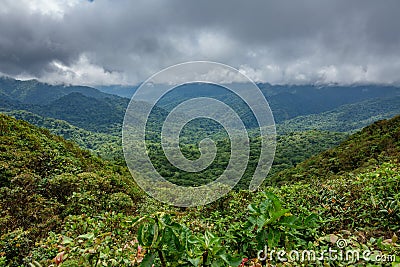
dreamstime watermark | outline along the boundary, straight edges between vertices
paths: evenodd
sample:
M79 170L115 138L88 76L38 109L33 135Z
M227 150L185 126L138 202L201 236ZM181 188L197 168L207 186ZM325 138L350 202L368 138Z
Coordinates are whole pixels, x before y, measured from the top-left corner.
M379 251L375 251L367 249L362 250L351 248L345 248L349 245L345 239L338 239L336 242L336 247L329 247L320 251L312 250L290 250L292 251L270 249L266 245L263 250L258 251L257 258L261 261L293 262L342 262L355 263L360 261L371 262L396 262L396 256L383 254Z
M257 122L260 136L260 152L257 164L249 185L249 190L254 191L259 187L267 175L271 167L275 153L276 141L276 133L274 119L268 103L263 94L256 84L246 76L230 66L214 62L198 61L184 63L172 66L161 71L152 76L139 87L131 99L125 114L122 133L124 156L128 167L137 184L149 195L162 202L173 205L184 207L204 205L212 202L226 194L238 183L247 168L250 156L249 136L244 121L235 108L221 100L214 97L197 96L191 92L195 97L184 100L170 110L162 124L161 133L161 144L165 156L172 165L182 171L192 173L201 172L209 166L216 157L217 149L215 142L208 137L199 142L200 158L193 160L186 158L181 151L179 143L180 134L185 125L196 119L203 118L215 121L222 126L229 137L231 148L229 162L221 175L215 177L211 183L197 187L176 185L167 180L157 170L150 159L146 141L149 137L149 124L154 125L154 118L150 118L155 109L161 114L168 110L159 108L158 102L176 88L187 85L205 84L220 87L237 97L248 107Z

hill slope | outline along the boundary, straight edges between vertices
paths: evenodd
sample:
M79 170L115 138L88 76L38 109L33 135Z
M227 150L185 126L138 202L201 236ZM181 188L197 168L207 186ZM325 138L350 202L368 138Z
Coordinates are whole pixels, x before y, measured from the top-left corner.
M398 254L399 246L395 244L399 233L399 165L397 161L399 154L399 136L400 116L391 120L378 122L353 135L338 147L325 152L284 173L297 175L299 182L291 181L281 187L264 187L267 192L232 192L215 202L203 207L181 210L159 204L143 197L141 193L126 175L126 170L101 160L80 149L75 145L27 123L0 114L0 263L6 266L16 266L27 265L34 260L45 266L56 263L62 266L88 266L113 264L112 266L140 266L140 261L162 266L162 259L175 266L182 266L182 258L191 266L193 251L198 258L196 266L206 261L203 255L209 255L208 260L213 261L222 260L218 255L233 261L233 256L241 256L232 266L240 265L241 258L255 259L258 250L266 246L278 249L312 249L318 251L333 246L337 238L346 238L350 249L369 249L381 251L385 254ZM319 138L312 131L308 140L312 143ZM354 157L355 161L342 167L335 162L344 164ZM213 241L210 248L203 246L211 237ZM184 245L190 246L189 250L176 250ZM294 141L303 135L287 136ZM139 229L132 224L141 221ZM217 251L224 254L212 254L212 249ZM228 266L220 261L219 266ZM155 239L157 248L152 247ZM332 167L342 169L333 171Z
M277 123L282 123L278 130L283 133L313 129L335 131L353 131L379 119L387 118L400 113L400 88L393 86L368 85L362 86L316 86L312 85L296 86L274 86L267 84L259 84L261 90L267 98ZM0 80L0 110L6 111L21 110L29 111L41 116L64 120L75 126L91 131L119 135L119 133L129 99L105 93L90 87L78 86L50 85L33 80L27 81L21 81L3 77ZM250 128L257 126L255 119L250 110L240 98L221 87L206 85L191 84L179 87L166 95L157 103L161 109L171 110L175 105L190 98L202 96L213 97L223 101L228 104L240 115L246 126ZM154 117L156 121L162 119L163 113L158 114Z
M273 85L266 83L257 83L258 86L266 97L274 114L276 122L279 123L294 117L320 113L335 109L343 105L355 103L378 98L388 98L400 96L400 88L395 86L379 85L353 85L349 86L329 85ZM178 103L190 98L197 97L204 95L215 97L233 102L235 107L237 104L234 99L229 99L229 93L205 85L200 88L192 86L187 86L183 92L177 92L176 90L165 97L160 106L167 109L174 103ZM131 98L138 86L121 86L115 85L113 86L102 86L96 87L101 91Z
M300 116L283 122L277 125L277 130L280 134L284 134L298 131L317 130L341 132L353 132L369 125L376 121L384 119L388 119L400 114L400 97L392 97L390 98L379 98L367 100L360 102L341 106L332 110L317 114L313 114L304 116Z
M343 105L351 104L373 99L382 98L390 98L400 96L400 88L395 86L375 85L354 85L350 86L328 85L279 85L273 86L266 84L259 84L261 89L268 98L271 108L274 112L275 120L279 123L298 116L320 113L335 109Z
M63 120L40 116L31 112L20 110L16 110L3 113L17 119L26 121L35 126L48 129L52 134L57 135L74 142L84 149L87 149L105 159L120 159L122 155L121 141L119 136L109 134L92 132L75 126Z
M90 131L107 133L118 134L120 129L129 99L109 94L104 93L94 88L83 86L51 85L34 80L22 81L0 76L0 110L5 111L24 110L29 111L42 116L65 120L73 125Z
M136 204L142 195L125 169L102 160L81 149L76 145L52 134L47 130L37 128L25 122L0 114L0 226L2 240L15 231L26 230L30 241L19 248L14 248L16 258L26 255L26 251L33 242L50 231L56 230L62 223L63 218L68 215L89 212L111 211L115 210L132 213ZM5 243L0 242L0 250L3 250L9 241Z
M7 77L0 77L0 96L6 97L11 100L20 102L26 104L32 104L43 105L48 104L57 99L74 92L83 94L88 97L92 97L97 99L108 98L119 98L113 95L104 93L96 89L90 87L84 86L62 85L53 85L40 82L36 80L29 80L23 81L14 79Z
M342 143L337 147L326 151L309 159L293 168L277 174L269 181L274 182L281 182L290 183L300 180L311 180L315 179L322 180L333 175L338 175L343 173L356 172L368 167L385 162L396 161L400 158L400 115L391 119L379 121L369 126L354 134L346 141Z

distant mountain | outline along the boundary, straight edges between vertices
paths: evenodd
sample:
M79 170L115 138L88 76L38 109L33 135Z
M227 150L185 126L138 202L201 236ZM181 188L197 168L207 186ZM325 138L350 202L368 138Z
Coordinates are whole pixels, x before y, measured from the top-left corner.
M26 81L21 81L10 78L2 77L0 80L0 111L7 112L18 110L23 110L28 111L43 117L63 120L75 126L92 132L105 133L119 136L120 134L125 112L130 100L126 98L110 94L104 93L94 88L82 86L73 86L51 85L34 80ZM168 115L162 109L155 107L150 120L154 123ZM139 111L147 103L141 102L137 103ZM137 120L141 121L145 120L138 113Z
M104 93L94 88L83 86L51 85L34 80L22 81L4 77L0 77L0 110L6 111L21 110L29 111L41 116L64 120L75 126L94 132L119 133L122 123L125 111L130 99Z
M304 115L315 114L331 110L343 105L354 103L370 99L400 96L400 87L384 85L352 85L348 86L332 85L272 85L268 83L258 83L257 85L267 99L275 117L276 122L281 122L285 120ZM238 101L229 91L217 86L211 86L207 84L192 83L185 86L183 90L179 87L170 92L162 99L158 105L168 110L170 110L178 104L190 98L205 96L217 98L233 106L237 106ZM139 86L122 86L115 85L111 86L97 86L96 88L104 92L121 96L131 98ZM225 86L229 87L229 84Z
M49 103L43 105L33 104L25 104L18 101L12 101L5 99L0 99L0 111L7 112L18 110L23 110L31 112L41 116L64 120L75 126L94 132L100 132L114 134L119 134L123 120L125 110L129 100L125 98L116 97L110 98L98 98L88 97L80 93L76 93L74 92L59 98Z
M117 95L122 97L131 98L136 91L140 85L133 86L117 85L111 85L107 86L93 86L97 89L105 93L110 94Z
M322 86L306 85L280 86L260 85L261 89L265 95L269 95L268 100L276 121L279 123L289 119L304 115L315 114L335 109L343 105L355 103L370 99L383 98L388 98L400 96L400 87L380 85L365 85L343 86Z
M285 123L284 131L292 129L290 123L285 121L299 117L314 114L318 114L331 111L340 112L340 116L349 118L347 121L343 121L342 125L337 124L329 117L324 118L319 117L320 121L327 126L332 122L332 127L320 128L316 127L312 128L298 129L301 131L312 129L317 129L339 131L352 131L363 127L379 119L389 118L400 113L400 109L397 104L400 93L400 87L372 85L364 86L328 86L318 87L313 85L303 86L274 86L267 84L258 84L267 99L277 124ZM224 102L236 111L248 128L253 128L258 126L257 122L251 111L241 98L223 87L210 84L200 83L193 83L179 86L172 91L168 92L163 98L158 101L157 105L169 111L186 100L198 97L211 97ZM302 122L302 119L309 120L306 116L297 119L299 126ZM353 104L358 106L341 109L342 106ZM368 108L362 106L367 104Z
M379 119L388 118L400 113L399 101L400 93L400 87L375 85L339 86L290 85L284 86L265 84L257 84L267 98L280 132L303 131L313 129L340 131L352 131L360 128ZM26 110L41 116L64 120L75 126L89 131L116 135L120 135L121 125L130 99L102 92L94 88L82 86L52 85L39 82L35 80L23 81L2 77L0 81L0 111ZM242 99L223 87L206 84L193 83L175 89L164 96L157 104L156 112L152 113L150 125L154 128L159 128L168 111L184 101L196 97L211 97L222 101L232 107L239 115L249 129L257 127L257 123L249 107L244 103ZM115 86L112 90L108 87L108 91L129 90L135 91L137 87ZM138 113L138 122L143 120ZM147 105L144 102L137 105ZM103 86L101 90L107 90ZM207 125L212 129L212 125Z
M0 96L4 96L14 101L18 101L25 104L35 104L42 105L51 103L51 102L71 93L76 92L88 97L99 99L106 98L117 98L113 95L107 94L93 88L85 86L63 85L53 85L40 82L36 80L29 80L23 81L14 79L7 77L0 77Z
M355 103L371 99L382 98L388 98L400 96L400 87L384 85L354 85L350 86L328 85L319 86L315 85L273 85L266 83L259 83L258 86L268 101L276 122L279 123L289 119L304 115L315 114L332 110L343 105ZM249 110L244 104L242 100L227 89L222 87L204 83L190 83L183 86L179 86L165 95L157 104L164 109L171 110L178 104L186 100L197 97L212 97L222 101L230 106L239 110L239 114L248 117ZM251 122L247 124L254 126L255 122ZM249 86L243 83L242 87ZM131 92L133 93L137 88L134 88ZM229 84L225 85L229 88ZM117 93L117 90L112 91ZM130 96L125 94L124 96Z
M126 107L128 104L128 99L124 98L104 98L100 99L89 97L77 92L75 92L64 96L48 104L34 107L31 111L45 117L50 117L67 121L76 126L95 132L112 132L116 129L113 127L121 127Z
M371 99L351 104L344 105L329 111L321 113L295 117L292 119L284 121L276 126L279 134L286 134L292 132L314 130L318 130L340 132L353 132L373 123L373 122L384 119L388 119L400 114L400 96L387 98L379 98Z

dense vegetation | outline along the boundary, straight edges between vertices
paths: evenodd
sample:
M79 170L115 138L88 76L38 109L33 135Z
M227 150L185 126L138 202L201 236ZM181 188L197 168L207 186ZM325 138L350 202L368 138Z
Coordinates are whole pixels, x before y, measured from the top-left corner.
M392 86L274 86L267 84L259 85L269 101L278 123L277 149L273 166L263 186L256 192L243 191L251 177L258 159L260 137L247 108L223 90L207 87L202 92L195 88L167 95L153 111L147 126L147 146L154 165L169 180L182 185L200 185L208 182L223 170L230 155L230 142L219 124L205 120L194 120L182 129L180 148L188 159L199 158L198 142L208 136L217 142L218 154L213 164L202 173L194 174L180 172L168 163L159 144L161 122L172 108L186 99L199 96L211 96L235 106L249 130L251 155L247 170L235 190L217 201L198 208L175 208L161 204L150 198L136 185L124 163L121 146L121 125L128 99L110 95L88 87L43 84L37 81L19 81L8 78L0 78L0 111L8 115L0 115L0 266L206 266L317 265L340 265L377 266L386 264L359 260L311 260L282 263L276 256L262 261L257 259L257 253L267 245L269 249L289 251L293 249L322 251L329 248L338 249L338 241L344 239L349 248L359 251L372 250L373 255L397 255L395 266L400 264L400 248L398 244L400 213L400 117L379 121L357 132L361 128L379 119L388 118L400 113L399 88ZM393 258L388 257L386 262L389 267ZM137 122L145 119L136 116Z
M378 122L353 135L339 147L325 152L279 175L293 182L277 187L264 187L262 191L252 193L244 191L232 192L223 198L207 206L182 210L162 205L145 196L134 184L124 168L102 160L82 150L72 143L28 124L0 114L1 211L0 266L17 266L21 265L46 266L53 264L62 266L175 266L260 266L261 262L257 260L257 252L265 246L276 249L313 249L319 251L335 246L337 240L344 237L351 249L381 251L385 254L396 255L400 252L397 243L400 202L399 149L400 118ZM264 262L271 264L281 262L275 257ZM352 263L344 261L331 263L336 265ZM313 260L306 260L305 264L311 264ZM358 261L361 266L366 261Z
M298 132L277 137L277 145L273 165L270 172L270 175L292 167L314 155L319 153L338 144L346 138L346 134L341 133L314 131L308 131L306 132ZM155 168L167 179L175 184L184 185L192 185L197 186L209 183L215 177L221 175L229 160L230 156L230 143L228 138L220 139L216 144L218 149L217 155L212 164L208 168L201 172L193 173L180 171L170 163L163 153L161 146L157 143L149 143L149 155ZM257 148L260 147L260 138L250 138L250 157L247 169L243 177L238 183L237 188L242 189L247 189L258 162ZM199 157L200 153L197 145L190 144L185 144L180 146L182 153L186 158L195 159Z
M286 120L301 116L321 113L336 109L344 105L362 102L367 100L389 98L399 96L399 88L395 86L375 85L353 85L349 86L331 85L280 85L272 86L268 84L259 84L261 89L268 98L269 103L273 111L276 122L280 123Z
M383 98L392 98L400 95L400 88L395 86L379 85L352 85L348 86L338 85L273 85L266 83L259 83L258 86L266 97L273 112L277 123L300 116L325 112L336 109L344 105L361 102L368 100ZM215 86L193 84L196 86L186 86L184 91L175 90L166 96L164 100L160 104L161 107L169 109L178 103L191 98L202 96L206 96L224 100L224 103L232 103L234 107L238 102L227 93L227 91L221 88L216 90ZM124 86L100 86L99 89L105 92L130 98L136 90L136 86L131 88ZM400 113L396 107L391 110ZM354 128L357 129L366 126L367 124Z
M35 80L24 81L20 81L9 78L0 78L0 110L7 111L22 110L29 111L41 116L64 120L75 126L94 132L99 132L111 134L115 134L119 132L121 127L126 107L129 101L128 99L115 96L103 93L93 88L81 86L52 85L39 82Z
M61 138L50 134L49 131L36 128L26 123L0 114L0 201L1 213L0 226L2 236L6 238L23 231L28 243L12 248L12 258L26 254L37 239L46 235L49 230L57 230L61 225L64 217L71 214L82 214L89 209L93 212L104 209L112 205L112 209L125 212L129 214L141 197L131 180L126 174L126 170L93 156L89 152L82 150L76 145ZM2 239L2 250L12 240Z
M74 92L82 94L87 97L91 97L96 99L111 98L118 99L118 97L103 93L93 88L85 86L59 85L53 85L40 82L36 80L30 80L24 81L16 80L10 77L0 77L0 95L4 98L21 104L42 105L46 105L62 97Z
M356 172L372 165L379 165L385 162L398 160L400 152L400 116L397 116L389 121L383 120L375 123L354 134L347 140L337 147L326 151L301 163L294 168L279 173L279 177L273 177L281 182L297 180L311 180L316 178L321 179L335 175L339 175L343 173Z
M304 116L300 116L283 122L277 126L277 130L280 134L284 134L298 131L317 130L340 132L354 132L376 121L393 117L399 113L400 103L400 97L395 97L391 98L382 98L367 100L360 102L341 106L333 110L317 114L313 114Z
M26 121L36 126L48 129L53 134L60 136L77 144L82 148L89 150L94 154L98 155L105 159L121 160L122 154L121 142L119 136L110 134L93 132L77 127L63 120L53 119L54 118L40 116L31 112L20 110L12 110L14 111L4 112L4 114L14 117L14 118Z
M258 84L269 103L276 122L283 125L278 127L279 133L289 133L295 131L317 130L340 131L352 131L357 130L379 119L386 119L400 113L399 100L400 88L395 86L371 85L347 86L317 86L313 85L287 86L264 84ZM0 110L5 111L24 110L29 111L41 116L64 120L73 125L91 131L118 135L123 118L129 99L105 93L91 87L64 85L52 85L39 82L35 80L21 81L5 77L0 77ZM159 107L169 110L183 101L193 97L206 96L222 100L233 107L237 107L238 111L250 127L255 125L249 113L249 109L244 106L240 99L236 97L221 87L194 84L196 86L185 86L184 90L175 90L167 95L158 103ZM98 87L108 92L117 92L122 87L114 86L109 88ZM350 104L355 104L355 106L343 106ZM322 115L310 115L323 113L328 112ZM134 92L136 87L130 91Z
M51 133L64 137L65 139L72 140L83 148L88 149L106 159L113 160L122 164L123 158L120 137L108 134L100 133L95 133L76 127L64 121L39 116L30 112L22 111L14 111L5 113L18 119L22 119L35 125L49 129ZM277 147L274 162L270 174L292 167L314 155L326 150L338 144L345 139L347 135L342 133L315 131L311 130L306 132L297 132L277 137ZM153 141L148 143L152 150L150 155L155 166L163 175L171 181L178 184L197 185L208 183L216 174L220 174L229 158L230 152L230 146L229 142L224 135L220 134L216 136L212 134L211 137L217 137L219 152L219 156L216 160L214 165L209 167L206 171L197 174L181 172L171 165L165 157L159 144ZM181 145L182 153L188 158L194 159L200 155L198 148L194 143L208 136L201 133L190 130L184 131L182 144ZM252 174L257 163L257 157L252 157L249 164L251 166L240 183L239 188L245 189L248 182L251 178ZM260 141L252 138L252 146L257 147Z

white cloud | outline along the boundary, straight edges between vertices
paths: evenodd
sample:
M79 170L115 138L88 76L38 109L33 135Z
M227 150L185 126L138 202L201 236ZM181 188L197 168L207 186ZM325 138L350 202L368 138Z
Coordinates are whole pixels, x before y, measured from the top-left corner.
M3 13L11 13L22 9L31 14L39 14L49 16L54 18L61 19L68 10L78 4L84 0L17 0L19 1L11 0L5 0L2 4Z
M53 83L63 83L81 85L99 85L122 84L127 84L126 79L122 73L117 72L107 71L101 67L91 63L86 55L82 54L79 58L79 60L68 66L60 62L56 61L51 62L51 71L48 72L40 79L46 82Z

